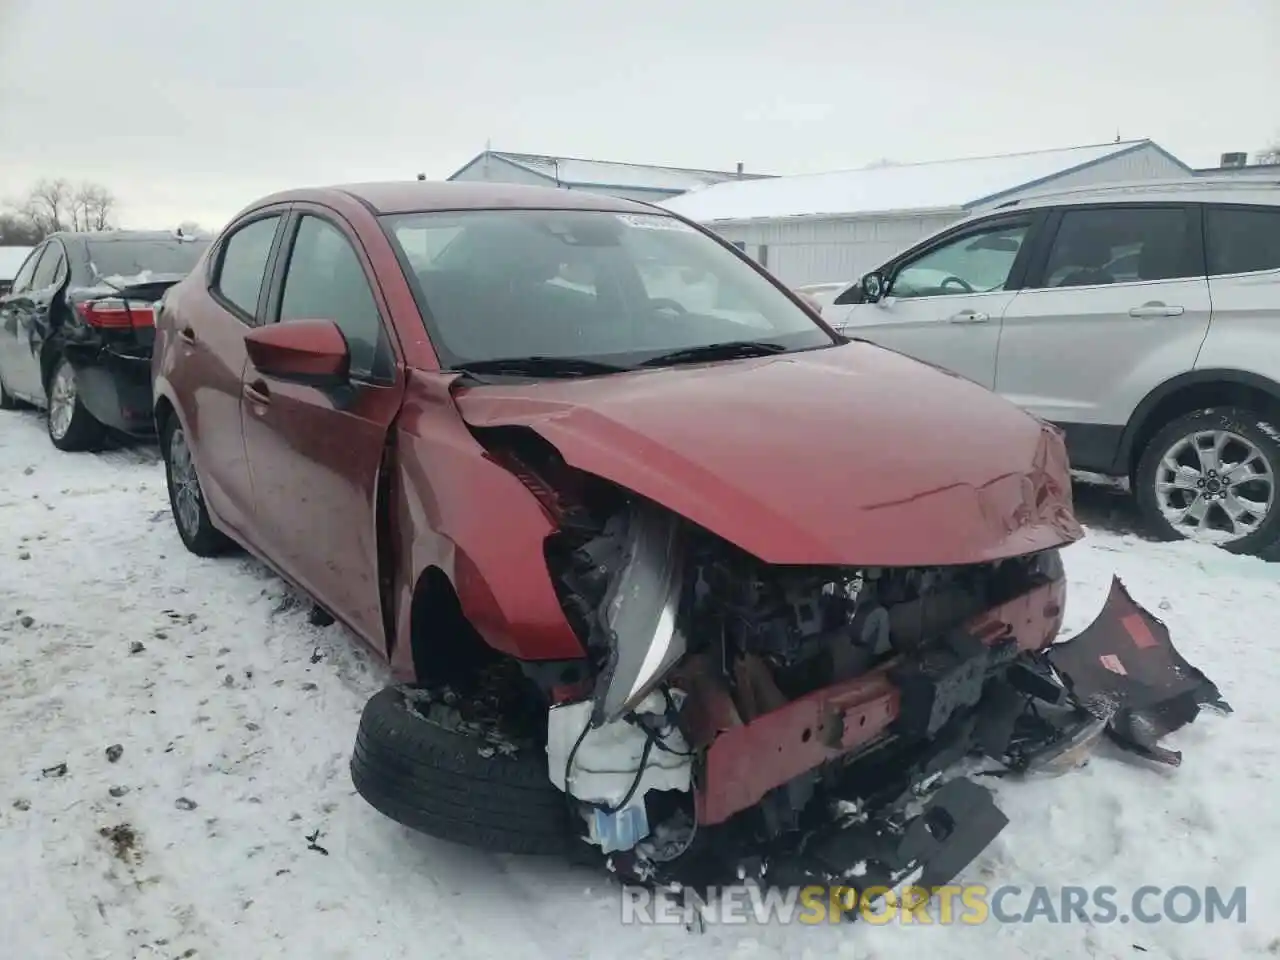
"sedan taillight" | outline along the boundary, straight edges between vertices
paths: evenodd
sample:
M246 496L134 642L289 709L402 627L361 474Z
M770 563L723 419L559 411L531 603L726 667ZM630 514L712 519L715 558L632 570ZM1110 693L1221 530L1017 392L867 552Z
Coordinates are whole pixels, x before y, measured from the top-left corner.
M86 324L99 329L131 329L155 326L155 304L150 302L112 298L107 298L78 303L75 308Z

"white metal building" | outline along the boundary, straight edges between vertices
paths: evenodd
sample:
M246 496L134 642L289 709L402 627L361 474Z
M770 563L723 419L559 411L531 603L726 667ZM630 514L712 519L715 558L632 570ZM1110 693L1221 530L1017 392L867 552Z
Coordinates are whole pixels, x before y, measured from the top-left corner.
M485 150L446 179L454 181L481 181L549 186L591 192L654 203L676 196L690 190L728 181L765 179L768 175L743 173L741 163L734 172L659 166Z
M1154 143L1146 139L1019 154L906 164L890 164L849 171L714 184L663 202L662 206L705 225L736 244L789 285L849 281L876 267L919 239L963 217L1039 191L1110 182L1149 180L1189 176L1192 169Z

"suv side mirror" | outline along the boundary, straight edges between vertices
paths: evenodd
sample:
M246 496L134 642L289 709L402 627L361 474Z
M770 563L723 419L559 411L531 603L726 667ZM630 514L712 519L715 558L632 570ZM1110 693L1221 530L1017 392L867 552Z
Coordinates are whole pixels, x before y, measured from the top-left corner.
M882 299L887 289L887 283L883 274L879 270L870 272L863 276L860 285L864 301L868 303L875 303Z
M245 334L246 351L255 368L265 376L284 381L322 388L345 386L349 381L350 353L345 337L336 323L330 320L294 320L254 328Z

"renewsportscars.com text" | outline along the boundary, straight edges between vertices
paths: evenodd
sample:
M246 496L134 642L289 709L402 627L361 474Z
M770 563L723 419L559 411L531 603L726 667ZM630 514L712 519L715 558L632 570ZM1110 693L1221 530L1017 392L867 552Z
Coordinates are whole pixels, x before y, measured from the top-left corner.
M1247 895L1245 887L1143 886L1124 892L1113 886L1023 887L1019 886L951 885L928 890L909 886L896 891L877 886L861 890L851 886L808 886L782 890L746 884L695 891L688 887L678 895L643 889L625 889L622 893L622 923L643 925L840 923L856 919L878 925L1071 924L1245 923L1247 915Z

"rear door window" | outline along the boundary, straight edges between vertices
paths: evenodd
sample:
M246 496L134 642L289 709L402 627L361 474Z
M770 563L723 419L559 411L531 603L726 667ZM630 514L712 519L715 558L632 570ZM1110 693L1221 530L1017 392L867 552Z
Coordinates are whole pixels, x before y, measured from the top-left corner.
M1190 240L1190 215L1184 207L1143 206L1065 210L1049 252L1040 286L1049 288L1163 280L1201 276Z
M45 253L40 262L32 281L32 289L41 290L54 286L62 276L65 257L61 243L51 242L47 244Z
M281 218L279 214L253 221L237 229L225 240L213 289L220 298L249 320L256 317L258 304L273 243Z
M1280 207L1262 206L1209 206L1205 210L1208 266L1210 275L1218 275L1267 271L1280 269Z

